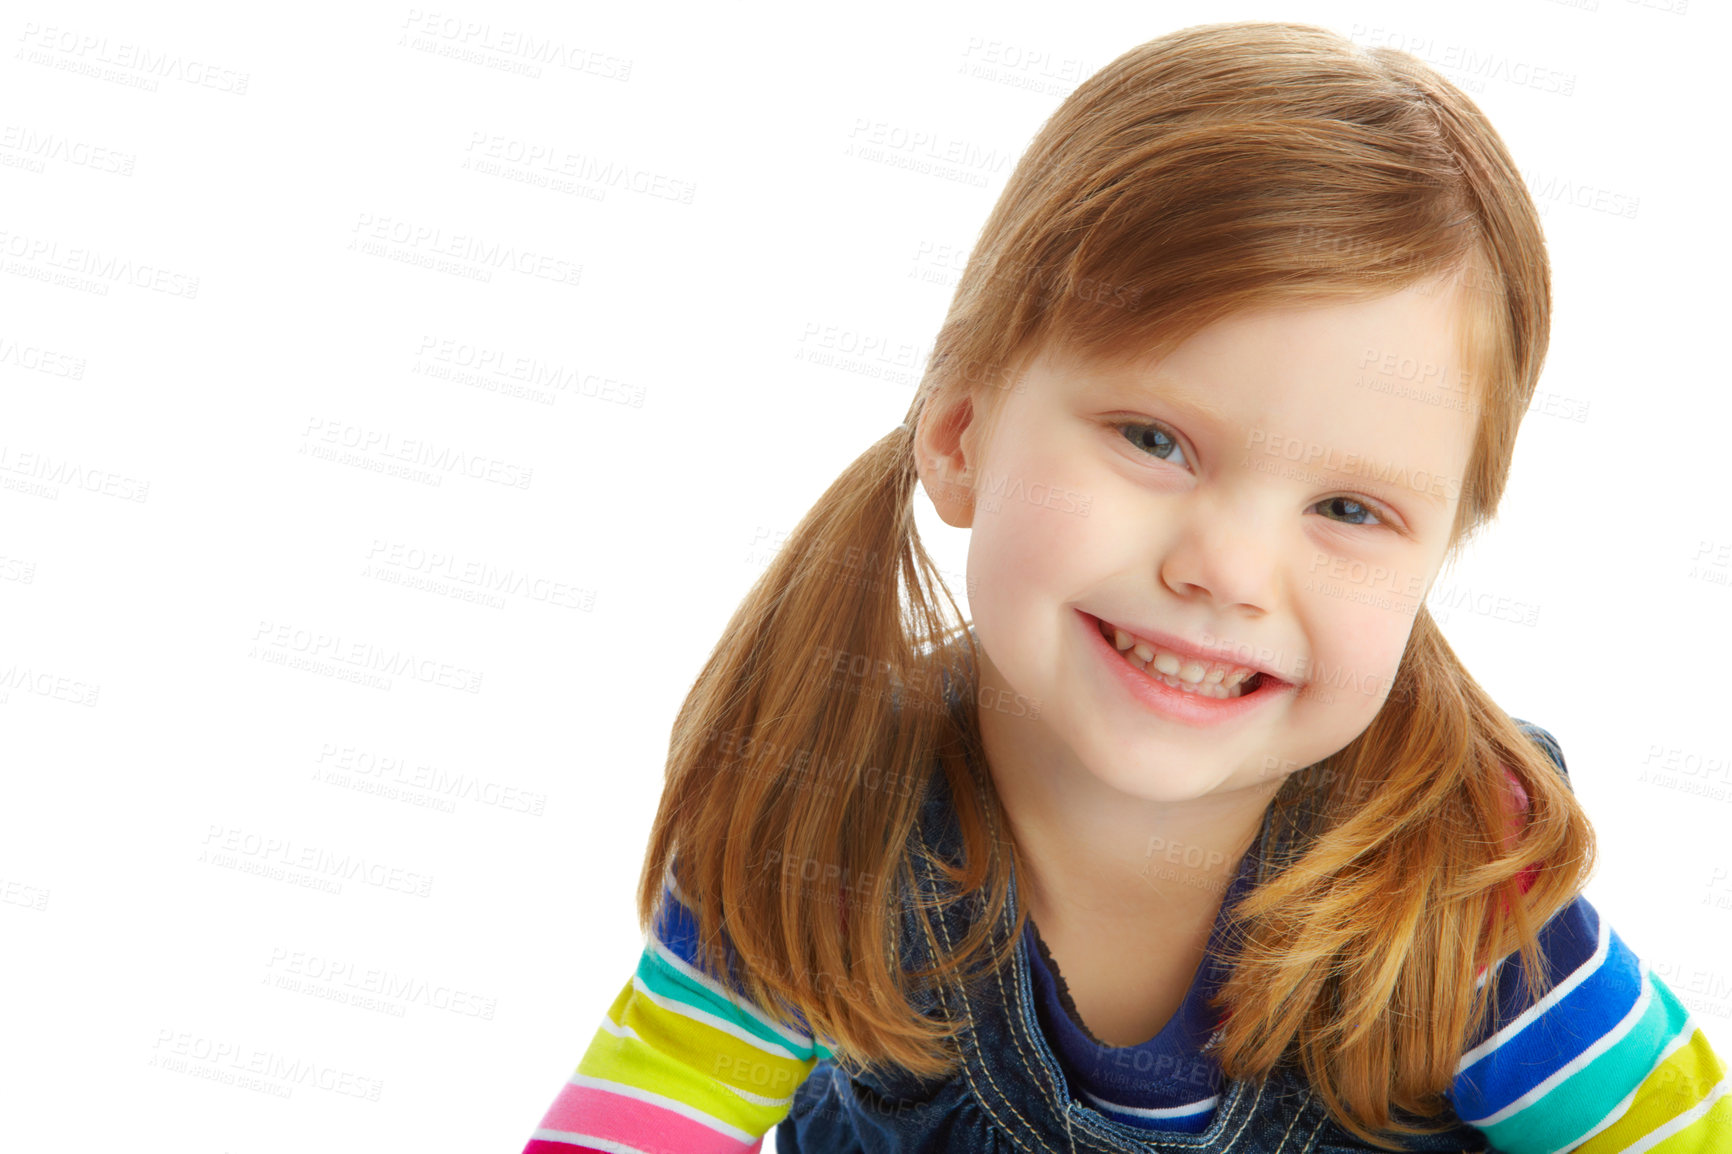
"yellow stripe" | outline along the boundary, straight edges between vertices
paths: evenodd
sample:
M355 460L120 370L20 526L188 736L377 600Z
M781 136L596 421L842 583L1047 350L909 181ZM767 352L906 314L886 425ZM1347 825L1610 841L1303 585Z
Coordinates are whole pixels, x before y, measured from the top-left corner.
M648 1045L724 1083L759 1096L779 1099L788 1098L816 1065L816 1059L802 1060L774 1055L734 1035L660 1006L633 987L625 998L615 1022L633 1029Z
M1672 1053L1642 1081L1630 1106L1618 1121L1573 1150L1571 1154L1615 1154L1702 1102L1710 1091L1726 1074L1726 1067L1712 1049L1700 1029L1695 1029L1687 1042ZM1707 1133L1694 1124L1675 1137L1683 1138L1685 1134ZM1673 1139L1669 1139L1657 1149L1690 1149L1672 1145ZM1718 1106L1699 1122L1704 1124L1721 1112Z
M1707 1112L1684 1129L1653 1147L1648 1154L1700 1154L1704 1151L1725 1150L1732 1146L1732 1094L1723 1094Z
M685 1102L716 1118L748 1132L763 1133L787 1115L792 1102L769 1105L752 1102L728 1090L727 1085L767 1099L788 1099L817 1063L776 1058L731 1035L655 1005L628 981L607 1013L610 1020L635 1032L639 1038L621 1038L600 1027L578 1067L579 1073L637 1086Z

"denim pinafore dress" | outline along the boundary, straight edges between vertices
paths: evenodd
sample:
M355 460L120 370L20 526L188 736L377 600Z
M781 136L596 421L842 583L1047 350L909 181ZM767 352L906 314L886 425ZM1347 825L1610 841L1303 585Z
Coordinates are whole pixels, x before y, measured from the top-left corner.
M1364 1144L1330 1119L1321 1101L1296 1073L1279 1071L1258 1084L1224 1079L1212 1122L1200 1133L1159 1133L1111 1118L1075 1096L1039 1024L1025 937L1007 965L966 987L955 981L916 1000L923 1012L950 1021L959 1040L962 1068L947 1079L923 1082L896 1068L845 1069L833 1059L822 1059L799 1088L775 1135L777 1154L1263 1154L1325 1154L1382 1149ZM926 965L936 947L947 950L966 933L969 903L963 900L927 917L906 909L904 940L913 966ZM961 842L944 774L935 775L915 831L924 848L958 862ZM1452 1128L1442 1133L1407 1137L1401 1149L1420 1151L1487 1151L1486 1138L1451 1114ZM1257 874L1260 881L1287 840L1283 825L1265 816ZM944 880L917 852L915 874L929 902L940 893ZM1008 903L994 934L1001 940L1013 929L1018 900L1014 875Z

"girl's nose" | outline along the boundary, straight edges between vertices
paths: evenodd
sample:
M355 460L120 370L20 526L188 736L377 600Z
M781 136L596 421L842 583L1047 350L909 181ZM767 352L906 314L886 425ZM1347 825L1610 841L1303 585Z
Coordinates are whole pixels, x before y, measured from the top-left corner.
M1172 533L1158 562L1160 581L1175 593L1187 599L1208 599L1221 608L1267 613L1275 606L1279 595L1280 560L1272 528L1254 518L1204 514L1190 517Z

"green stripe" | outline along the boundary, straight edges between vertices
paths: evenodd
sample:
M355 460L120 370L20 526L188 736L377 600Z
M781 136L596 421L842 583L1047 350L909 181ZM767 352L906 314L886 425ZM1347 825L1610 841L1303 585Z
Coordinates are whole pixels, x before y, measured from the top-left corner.
M803 1046L777 1033L739 1005L690 979L671 965L654 949L646 948L641 956L637 970L638 976L653 993L694 1007L740 1027L752 1036L777 1046L795 1055L797 1060L807 1060L815 1057L812 1045Z
M1517 1154L1533 1151L1549 1151L1580 1142L1581 1136L1601 1122L1611 1107L1629 1095L1657 1065L1657 1059L1668 1043L1683 1032L1689 1012L1663 983L1649 973L1643 977L1651 995L1641 1018L1625 1036L1589 1064L1549 1090L1543 1097L1501 1122L1481 1128L1495 1148Z

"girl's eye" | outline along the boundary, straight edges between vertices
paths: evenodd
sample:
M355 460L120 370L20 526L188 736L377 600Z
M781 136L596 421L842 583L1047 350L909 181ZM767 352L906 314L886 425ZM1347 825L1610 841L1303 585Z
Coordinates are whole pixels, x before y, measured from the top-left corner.
M1151 453L1165 460L1172 460L1171 453L1179 452L1180 461L1184 460L1183 453L1176 439L1170 435L1164 427L1154 424L1139 422L1124 422L1117 426L1121 432L1128 430L1137 430L1136 436L1126 432L1125 437L1141 450Z
M1187 464L1184 453L1177 439L1163 426L1147 422L1120 422L1115 426L1130 442L1143 452L1176 463ZM1312 507L1326 510L1325 515L1349 525L1384 526L1394 528L1375 506L1348 496L1334 496L1319 502Z
M1385 523L1381 516L1370 506L1351 497L1337 496L1322 500L1314 508L1325 508L1344 513L1347 519L1344 523L1356 525L1380 525ZM1369 521L1362 518L1369 516Z

